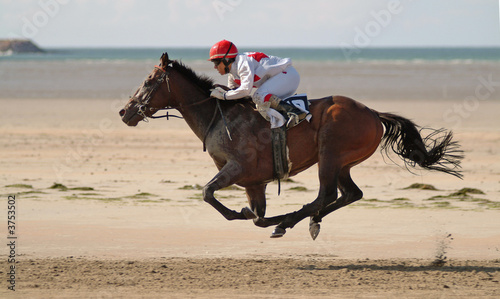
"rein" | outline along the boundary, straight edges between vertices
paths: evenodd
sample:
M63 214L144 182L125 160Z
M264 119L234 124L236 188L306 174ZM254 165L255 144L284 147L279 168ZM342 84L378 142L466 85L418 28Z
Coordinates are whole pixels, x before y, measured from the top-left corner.
M180 109L194 106L199 105L208 101L212 99L213 98L209 97L205 99L204 100L187 105L180 105L176 107L172 106L173 107L167 107L158 109L154 108L150 108L149 107L150 111L156 110L156 112L155 113L159 111L167 110L167 111L166 115L156 116L153 115L149 117L145 117L144 119L147 123L146 119L149 118L155 119L162 118L167 118L168 121L169 119L169 117L180 118L178 119L183 119L183 117L175 115L170 115L168 114L168 110Z
M137 103L138 107L138 114L142 116L144 121L148 123L148 118L157 119L162 118L166 118L168 121L170 117L183 119L183 117L175 115L169 115L168 110L177 109L181 110L184 108L195 106L202 104L212 99L212 97L209 97L197 102L186 105L181 104L177 106L173 106L161 108L153 108L147 107L151 101L152 97L156 92L163 82L166 82L167 86L169 92L171 92L168 75L169 74L168 70L157 65L154 67L162 71L161 76L157 80L154 85L149 92L145 100L140 103ZM204 135L203 142L203 151L206 152L206 139L215 121L217 114L218 110L224 123L226 131L230 140L233 141L229 131L226 120L220 105L220 100L216 97L216 108L206 131ZM148 109L151 111L156 111L152 114L162 110L167 110L166 115L156 116L152 115L148 117L145 113Z

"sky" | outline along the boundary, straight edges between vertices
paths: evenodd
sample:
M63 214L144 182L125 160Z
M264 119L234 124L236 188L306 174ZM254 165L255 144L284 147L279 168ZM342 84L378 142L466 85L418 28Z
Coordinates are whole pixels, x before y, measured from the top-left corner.
M500 46L499 0L288 0L72 0L0 0L0 38L30 38L43 47L209 47L219 40L227 39L242 47L411 47Z

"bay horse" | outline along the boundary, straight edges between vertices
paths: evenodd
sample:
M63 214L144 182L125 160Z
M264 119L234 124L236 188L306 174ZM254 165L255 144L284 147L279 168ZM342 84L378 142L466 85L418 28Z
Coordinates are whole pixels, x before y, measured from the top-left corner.
M271 149L271 133L270 124L256 110L251 100L221 101L210 97L210 90L214 88L214 81L206 76L201 76L180 62L170 60L165 52L160 59L160 64L155 67L125 106L119 113L123 122L130 126L136 126L140 120L146 120L162 109L177 109L194 133L203 143L219 171L203 188L203 199L223 215L227 220L252 219L258 227L276 226L270 237L282 237L287 228L291 228L306 217L310 217L309 231L314 240L318 235L322 218L334 211L361 199L364 195L351 178L350 169L370 157L380 147L387 152L392 150L403 159L406 166L439 171L461 178L460 164L462 157L457 141L452 141L452 131L435 130L423 139L418 126L410 120L394 114L377 112L354 100L343 96L332 96L311 100L310 110L312 117L310 122L305 121L287 131L287 143L291 165L290 177L318 163L320 187L317 198L297 211L273 217L265 217L266 207L266 185L273 180L273 163ZM250 207L245 207L239 212L229 209L214 197L214 192L234 184L244 187Z

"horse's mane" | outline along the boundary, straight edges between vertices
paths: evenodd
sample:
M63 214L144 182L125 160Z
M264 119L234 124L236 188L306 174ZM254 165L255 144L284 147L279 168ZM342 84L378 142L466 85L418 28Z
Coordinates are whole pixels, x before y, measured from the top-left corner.
M208 96L211 92L210 90L214 88L214 80L206 75L199 75L192 69L181 62L176 60L172 61L172 67L177 71L183 75L187 79L192 82L198 86L204 91L205 91ZM243 102L248 102L252 104L252 96L247 96L243 98L236 101L228 101L232 103Z
M199 75L193 70L192 69L181 62L175 60L171 63L173 68L184 76L190 81L194 83L202 89L208 96L210 93L210 89L212 89L214 84L214 80L211 78L205 75Z

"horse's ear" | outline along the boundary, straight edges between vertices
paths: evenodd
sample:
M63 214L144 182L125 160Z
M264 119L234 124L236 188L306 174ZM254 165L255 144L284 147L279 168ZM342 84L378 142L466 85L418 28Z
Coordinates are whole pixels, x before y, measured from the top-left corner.
M168 53L166 52L164 53L163 53L160 59L161 64L163 68L165 68L170 64L171 60L169 60Z

